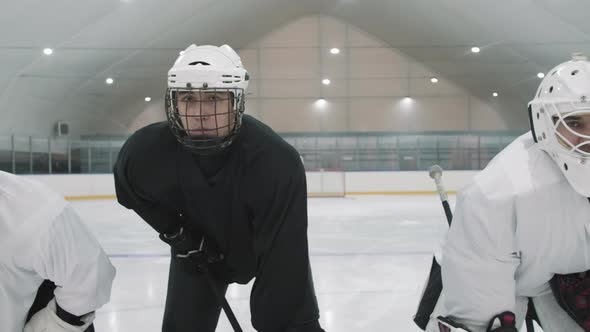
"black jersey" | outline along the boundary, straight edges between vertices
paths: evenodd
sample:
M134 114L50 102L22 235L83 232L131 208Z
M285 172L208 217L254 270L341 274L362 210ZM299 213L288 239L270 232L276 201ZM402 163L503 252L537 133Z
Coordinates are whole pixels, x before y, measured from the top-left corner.
M298 152L267 126L250 116L244 114L242 127L236 139L224 154L213 157L198 158L178 142L165 122L151 124L139 130L130 137L121 149L114 170L117 197L120 204L135 211L149 224L160 233L168 233L182 225L188 231L205 235L215 242L225 257L223 264L228 282L246 283L256 277L251 296L252 323L258 331L284 331L292 324L317 320L318 313L309 264L307 234L307 198L305 172Z

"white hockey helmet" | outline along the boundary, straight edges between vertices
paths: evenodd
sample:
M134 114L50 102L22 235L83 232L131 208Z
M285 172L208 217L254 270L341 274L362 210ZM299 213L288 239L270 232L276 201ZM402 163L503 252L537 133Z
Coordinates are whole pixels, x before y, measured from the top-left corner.
M579 125L581 119L590 120L590 64L585 57L579 54L575 54L573 59L557 66L548 73L541 83L534 98L528 105L531 130L535 141L539 144L541 149L547 152L556 163L573 189L582 195L590 198L590 129L588 125Z
M168 73L166 97L166 113L169 124L178 141L197 154L210 154L215 153L229 146L235 138L240 129L244 110L245 96L250 77L245 69L239 56L230 46L224 45L219 47L208 45L197 46L193 43L181 53ZM216 99L215 106L214 123L217 124L220 117L224 117L223 124L203 129L203 120L213 115L200 113L204 98L197 98L185 102L190 103L199 110L196 114L180 113L178 95L187 93L199 95L224 93L228 96L229 108L225 109L218 107L220 100ZM191 128L191 123L200 123L199 129Z

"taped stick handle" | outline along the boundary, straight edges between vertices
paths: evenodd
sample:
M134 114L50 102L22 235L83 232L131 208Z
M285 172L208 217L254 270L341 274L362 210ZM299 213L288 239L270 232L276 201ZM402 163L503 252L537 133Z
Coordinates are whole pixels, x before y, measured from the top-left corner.
M442 180L442 176L443 170L439 165L434 165L430 167L429 172L430 177L434 180L436 185L437 191L441 200L447 221L450 227L452 219L452 213L448 201L448 196L443 184Z

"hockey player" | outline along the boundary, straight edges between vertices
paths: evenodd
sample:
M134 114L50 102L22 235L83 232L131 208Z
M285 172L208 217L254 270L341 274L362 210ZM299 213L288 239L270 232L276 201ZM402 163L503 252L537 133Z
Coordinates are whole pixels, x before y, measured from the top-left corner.
M522 325L527 309L527 301L531 298L544 332L590 331L590 274L582 273L590 269L590 95L590 64L585 58L576 56L573 60L560 64L546 75L529 106L531 131L516 139L489 163L458 196L452 225L443 248L442 271L443 291L426 331L481 331L512 332Z
M298 153L267 126L244 113L245 94L250 79L239 57L228 44L220 47L191 45L178 58L169 72L165 107L168 121L149 125L135 132L121 149L114 170L118 202L133 210L158 232L161 239L170 245L172 254L162 332L215 331L221 308L217 298L207 282L206 270L215 279L219 292L224 295L229 283L246 283L255 278L250 301L253 327L259 332L322 332L309 262L307 236L307 200L305 173Z
M37 182L0 171L0 252L0 332L55 332L85 332L91 325L94 318L94 311L109 300L115 270L96 240L82 223L78 216L62 197ZM58 286L45 301L39 309L25 325L29 308L31 308L37 292L44 280L50 280Z

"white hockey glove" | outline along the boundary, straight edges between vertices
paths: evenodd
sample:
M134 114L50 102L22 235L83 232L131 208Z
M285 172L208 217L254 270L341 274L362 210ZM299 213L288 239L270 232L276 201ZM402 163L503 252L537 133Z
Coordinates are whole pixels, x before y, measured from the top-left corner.
M78 326L72 325L67 323L58 317L56 313L56 307L55 298L50 301L48 305L31 317L30 321L25 326L23 332L84 332L92 323L95 317L94 313L87 314L81 318L85 325Z
M438 317L437 318L437 324L440 332L472 332L467 327L462 324L458 323L447 317L440 316Z
M518 332L516 326L516 322L514 313L507 311L495 316L491 319L486 331L489 332ZM436 318L437 320L438 327L440 332L472 332L464 325L456 322L451 319L452 318L440 316Z

